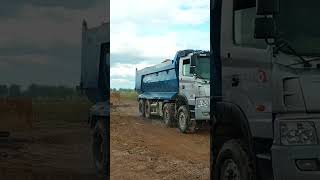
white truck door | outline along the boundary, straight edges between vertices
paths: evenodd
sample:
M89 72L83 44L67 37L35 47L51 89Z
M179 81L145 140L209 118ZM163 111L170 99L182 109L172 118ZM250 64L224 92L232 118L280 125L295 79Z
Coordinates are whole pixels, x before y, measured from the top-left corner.
M191 105L195 105L195 78L194 73L191 66L191 61L190 57L188 57L180 60L179 65L179 90L180 94L185 95L188 100L188 104Z

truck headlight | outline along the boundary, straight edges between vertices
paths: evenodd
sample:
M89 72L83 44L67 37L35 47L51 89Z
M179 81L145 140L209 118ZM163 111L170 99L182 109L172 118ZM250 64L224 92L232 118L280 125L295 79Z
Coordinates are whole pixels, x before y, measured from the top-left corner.
M317 144L318 142L316 132L316 130L313 122L302 122L298 121L300 122L280 122L280 124L281 144L286 145L308 145Z
M200 108L205 108L209 107L210 101L209 103L209 99L197 99L197 107Z

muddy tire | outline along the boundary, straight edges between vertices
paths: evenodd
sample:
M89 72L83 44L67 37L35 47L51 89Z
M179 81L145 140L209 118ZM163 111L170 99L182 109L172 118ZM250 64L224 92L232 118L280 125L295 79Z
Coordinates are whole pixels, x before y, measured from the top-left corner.
M166 126L166 127L170 127L171 128L175 126L175 108L174 104L170 103L166 103L163 108L163 121Z
M146 100L144 104L145 117L149 119L151 117L150 113L151 113L150 101L148 100Z
M253 167L248 154L245 149L245 146L242 144L240 140L230 140L223 144L223 145L219 153L215 164L214 171L214 179L219 180L255 180L255 177L252 168Z
M99 177L107 177L109 168L108 166L109 156L108 158L109 153L107 131L106 124L104 119L101 119L97 120L96 124L93 130L92 137L92 147L93 159L96 170Z
M144 101L145 100L141 99L139 101L139 116L141 117L145 117L145 110L144 107L145 109L144 105Z
M189 111L185 105L183 105L179 107L177 115L177 119L178 127L180 131L180 132L185 133L194 133L196 130L196 123L195 121L191 121L190 115Z

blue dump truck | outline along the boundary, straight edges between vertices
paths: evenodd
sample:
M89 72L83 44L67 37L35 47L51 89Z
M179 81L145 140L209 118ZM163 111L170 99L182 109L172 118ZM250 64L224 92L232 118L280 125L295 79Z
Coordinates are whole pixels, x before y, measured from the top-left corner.
M88 28L86 21L83 21L82 28L82 38L81 61L81 75L80 88L83 94L85 94L94 105L90 108L88 116L88 122L92 131L92 149L94 164L99 175L108 179L109 169L109 118L109 91L110 87L109 83L110 75L109 71L110 67L110 46L109 35L110 23L104 23L97 27Z
M182 50L177 52L173 60L165 60L160 64L140 70L136 70L136 74L135 89L138 93L139 111L140 115L148 119L152 116L158 116L162 117L164 124L168 127L178 127L182 133L186 133L195 132L199 126L205 122L210 120L210 53L207 51L187 49L188 50Z

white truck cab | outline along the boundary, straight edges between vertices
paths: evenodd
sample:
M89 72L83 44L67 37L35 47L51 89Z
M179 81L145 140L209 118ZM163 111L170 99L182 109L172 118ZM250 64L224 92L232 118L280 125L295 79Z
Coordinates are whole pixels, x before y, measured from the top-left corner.
M187 97L189 106L194 106L194 120L209 120L210 118L210 62L210 58L207 53L200 54L202 53L191 53L184 57L181 58L179 63L179 93L184 95Z
M320 132L320 96L319 92L320 88L320 25L314 18L319 16L320 2L315 0L304 2L296 0L211 0L211 71L212 118L215 119L211 135L211 178L216 180L229 179L251 180L270 179L280 180L289 179L306 179L311 180L320 179L320 147L318 139Z

